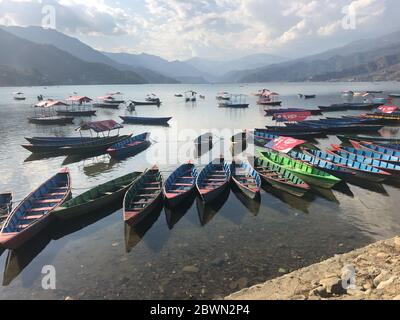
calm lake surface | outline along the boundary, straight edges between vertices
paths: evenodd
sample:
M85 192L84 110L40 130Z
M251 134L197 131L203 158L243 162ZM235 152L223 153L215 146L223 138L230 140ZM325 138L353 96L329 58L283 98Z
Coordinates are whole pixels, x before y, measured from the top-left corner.
M63 299L69 297L80 299L205 299L222 297L234 291L269 279L332 256L400 233L400 217L398 207L399 187L392 185L364 185L343 184L331 192L317 190L302 200L267 188L261 192L260 203L247 201L234 190L222 196L219 202L206 209L196 198L174 212L161 208L134 230L124 225L120 207L109 208L83 219L53 224L41 234L16 252L4 251L0 257L1 276L0 299ZM0 192L13 191L15 200L20 200L43 181L65 166L71 170L74 197L94 186L132 171L141 171L153 164L152 159L158 155L158 163L165 178L177 167L176 150L193 140L184 138L183 131L200 134L205 129L238 129L263 127L272 121L264 116L264 107L255 105L256 98L250 94L265 87L280 93L283 107L299 107L314 108L344 101L339 92L346 90L383 90L387 92L400 92L399 83L269 83L252 85L169 85L42 87L20 88L0 88ZM148 131L152 133L153 145L144 152L120 162L111 160L105 155L83 159L67 157L35 158L19 145L26 143L24 137L47 135L78 135L75 129L82 119L76 118L75 124L61 127L29 124L26 118L32 114L37 95L63 99L74 92L94 98L112 91L122 91L128 99L143 100L148 93L156 93L162 101L161 107L139 105L134 112L128 112L123 105L117 110L98 109L97 114L92 120L113 119L120 122L119 115L131 114L141 116L173 116L170 127L151 127L126 124L121 133L139 133ZM219 91L248 94L249 109L237 110L218 108L215 96ZM56 273L56 290L42 290L42 268L47 265L55 266ZM207 97L195 104L187 103L173 95L187 90L194 90ZM23 91L28 100L16 103L11 97L14 91ZM318 139L319 147L340 142L331 135L328 139ZM298 93L317 94L317 99L303 101L297 97ZM396 127L386 127L383 134L387 136L399 136ZM201 169L211 156L206 154L196 161Z

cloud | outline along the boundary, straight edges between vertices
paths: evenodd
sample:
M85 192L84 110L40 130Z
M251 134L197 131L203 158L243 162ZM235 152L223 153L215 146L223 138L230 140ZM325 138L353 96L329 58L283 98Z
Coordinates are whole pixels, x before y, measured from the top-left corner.
M228 0L146 0L142 2L127 0L0 0L0 24L40 25L42 17L41 9L46 3L55 7L57 15L57 29L70 35L77 36L98 48L111 51L121 48L131 52L146 52L163 56L170 59L187 58L196 55L223 58L261 52L302 55L314 50L323 50L366 35L380 34L400 26L395 14L400 7L400 3L396 0ZM356 15L356 28L351 30L343 28L343 20L346 15L345 8Z

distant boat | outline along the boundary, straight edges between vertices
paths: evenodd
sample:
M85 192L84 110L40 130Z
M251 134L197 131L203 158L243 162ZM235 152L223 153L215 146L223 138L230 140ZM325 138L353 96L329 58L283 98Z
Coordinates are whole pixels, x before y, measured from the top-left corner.
M224 100L220 101L218 105L219 107L232 108L248 108L250 104L246 103L246 95L240 94L230 94L228 100Z
M159 125L168 125L168 121L173 118L171 117L144 117L126 116L120 116L120 117L125 123L140 124Z
M23 93L21 92L14 92L13 95L14 100L21 101L26 100L26 99Z
M61 125L72 124L74 119L73 117L53 116L31 116L33 117L28 117L28 121L31 123L35 124L48 125Z
M154 94L153 93L148 95L147 95L145 99L146 102L151 102L157 105L160 105L161 103L160 99Z
M389 94L389 97L394 98L400 98L400 93L393 93Z
M316 95L315 94L309 95L303 94L299 94L297 95L301 98L308 99L312 99L316 98Z
M173 96L178 97L183 97L183 95L181 94L176 94Z
M220 92L216 95L216 99L219 100L230 100L230 94L227 92Z

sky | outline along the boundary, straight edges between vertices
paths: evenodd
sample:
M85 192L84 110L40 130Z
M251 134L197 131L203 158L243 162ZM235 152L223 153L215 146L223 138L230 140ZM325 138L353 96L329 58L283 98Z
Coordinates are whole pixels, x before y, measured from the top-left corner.
M396 0L141 0L0 0L0 25L37 26L51 27L76 38L99 50L114 52L145 53L157 55L169 60L182 60L198 57L222 60L236 58L255 53L267 53L292 58L300 57L334 48L362 38L370 38L400 30L400 1Z

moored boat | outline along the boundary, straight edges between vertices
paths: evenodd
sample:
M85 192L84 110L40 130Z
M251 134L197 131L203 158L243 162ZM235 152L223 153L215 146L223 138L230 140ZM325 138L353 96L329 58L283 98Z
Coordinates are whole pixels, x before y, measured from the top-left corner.
M342 145L343 146L340 146L341 149L354 154L363 156L365 157L392 163L399 164L400 164L400 158L391 156L376 152L374 150L368 149L362 149L359 147L355 148Z
M151 144L149 140L150 135L149 131L138 135L129 137L110 146L107 150L107 152L111 157L120 159L126 157L137 154L139 152L145 149Z
M400 138L387 138L381 137L365 136L345 135L337 135L337 138L342 141L342 142L347 143L351 140L358 141L362 141L377 142L378 144L383 143L391 143L395 144L400 143Z
M377 145L369 142L361 141L360 142L350 141L353 146L357 149L361 149L375 151L373 152L377 153L397 158L400 158L400 150L392 149Z
M355 172L357 177L373 182L382 182L390 178L391 174L385 171L376 168L361 162L354 161L349 158L344 158L340 156L334 154L330 154L322 151L316 150L304 150L304 153L311 155L324 160L346 168L347 169Z
M259 195L261 186L261 179L258 173L248 162L240 161L233 161L230 168L231 172L231 176L233 181L241 191L244 194L248 197L252 199L256 198Z
M63 204L54 211L54 215L57 219L66 220L76 218L88 214L92 214L113 204L120 202L124 196L126 191L136 179L140 176L141 172L134 172L117 178L95 187L71 199Z
M136 225L155 209L162 199L162 185L163 183L161 174L157 166L153 166L151 169L147 170L141 175L138 178L130 187L126 193L123 202L123 218L125 222L131 226Z
M311 115L322 115L322 111L319 109L311 109L293 108L281 108L277 109L265 109L265 116L272 116L275 114L283 113L296 112L310 112Z
M196 182L196 186L199 193L204 203L208 203L214 201L223 191L229 187L229 183L231 176L230 166L222 159L218 159L211 162L206 166L203 169L197 177Z
M254 160L254 167L257 171L262 179L273 186L275 188L281 190L298 197L302 197L310 190L310 186L301 179L289 171L277 165L265 158L255 157Z
M28 117L28 121L31 123L35 124L48 125L60 125L73 124L74 117L53 116L31 116L33 117Z
M350 159L350 160L366 164L384 171L396 176L400 175L400 165L370 158L360 155L355 154L342 149L337 145L332 144L332 149L327 150L328 153L334 154L346 159Z
M144 117L126 116L120 116L121 119L126 123L139 124L158 125L168 125L168 121L173 118L171 117Z
M261 156L281 167L285 169L290 171L297 176L307 183L318 187L325 188L331 188L335 185L342 180L326 172L309 165L303 162L299 161L283 156L277 154L269 151L265 152L260 150L258 150Z
M169 206L172 207L178 206L180 204L191 195L195 188L195 182L197 175L197 171L193 163L189 162L178 167L167 179L163 188L164 197Z
M45 228L50 221L53 211L68 199L71 194L71 184L69 170L65 168L42 184L21 201L21 203L10 213L1 230L0 235L0 246L12 249L16 249L26 242Z

